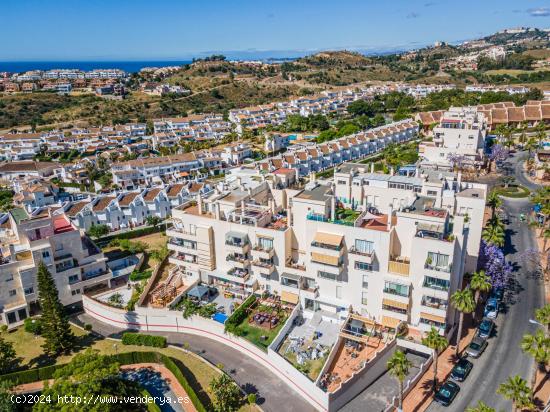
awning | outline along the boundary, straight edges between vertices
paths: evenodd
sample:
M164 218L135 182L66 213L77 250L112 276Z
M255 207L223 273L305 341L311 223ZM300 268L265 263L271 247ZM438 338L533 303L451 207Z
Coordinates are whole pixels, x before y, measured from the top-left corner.
M408 309L408 304L406 303L401 302L385 298L384 298L382 303L385 305L394 307L406 310Z
M343 235L327 233L323 232L317 232L314 239L314 242L330 245L335 246L340 246L342 242L343 236Z
M390 328L395 329L397 326L401 321L398 319L387 316L383 316L382 319L382 326Z
M245 233L233 231L229 231L226 235L226 239L236 238L240 239L244 239L243 240L247 238L247 234Z
M339 257L337 256L330 256L319 253L313 252L311 254L311 260L317 263L327 264L330 265L334 266L338 266L339 262Z
M446 319L443 317L431 314L425 312L421 312L420 315L420 317L425 319L444 324L446 323Z
M297 281L299 281L301 277L300 275L283 272L281 275L281 278L285 278Z
M297 294L285 291L282 291L281 294L281 299L284 303L285 302L293 304L298 304L299 300L299 296Z

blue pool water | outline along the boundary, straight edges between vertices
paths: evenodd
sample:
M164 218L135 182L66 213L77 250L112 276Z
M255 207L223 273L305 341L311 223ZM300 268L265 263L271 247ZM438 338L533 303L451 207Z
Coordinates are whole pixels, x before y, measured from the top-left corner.
M289 140L293 141L297 139L297 135L290 135L288 136Z
M224 324L228 317L226 314L221 313L217 313L212 316L212 319L220 323Z

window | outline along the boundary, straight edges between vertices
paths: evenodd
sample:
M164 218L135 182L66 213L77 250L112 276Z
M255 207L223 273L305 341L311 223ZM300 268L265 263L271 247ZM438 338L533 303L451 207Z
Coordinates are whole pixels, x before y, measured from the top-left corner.
M273 239L266 238L262 237L259 237L258 240L258 245L261 250L268 251L272 249L273 249Z
M7 314L7 323L9 324L14 323L18 320L16 318L16 314L15 312L11 312Z
M11 297L16 296L17 292L15 289L13 289L9 291L9 296Z
M445 327L445 323L443 323L427 319L420 317L420 323L424 324L438 328L444 329Z
M435 252L428 252L428 256L426 261L426 265L430 267L445 268L449 267L449 255L442 254Z
M25 295L29 295L34 293L34 288L32 287L27 287L29 288L25 288L24 291Z
M79 276L77 275L72 275L68 277L68 281L70 285L71 284L79 281Z
M359 270L368 271L373 271L373 266L374 265L363 262L357 261L355 263L355 269Z
M76 289L71 292L71 293L73 296L78 295L82 292L81 291L80 289Z
M360 253L369 254L371 254L374 250L374 242L365 240L357 239L355 241L355 250Z
M391 282L387 281L386 280L384 287L384 292L387 293L405 297L409 297L409 286Z
M367 304L367 292L362 292L362 304L365 305Z
M427 193L428 196L437 196L437 191L432 190L428 190Z
M24 307L23 309L19 309L18 312L19 320L21 321L27 318L27 311Z
M450 285L450 281L429 276L425 276L423 286L426 287L438 290L443 290L447 291L448 290Z
M50 252L46 250L47 251L43 251L42 253L42 257L45 258L49 258L50 256Z
M339 180L338 179L337 184L342 185L346 185L347 183L347 181L343 180Z
M323 271L318 271L318 277L325 279L336 281L338 280L338 275L336 274Z
M362 280L362 287L364 288L368 288L368 277L367 275L363 275Z

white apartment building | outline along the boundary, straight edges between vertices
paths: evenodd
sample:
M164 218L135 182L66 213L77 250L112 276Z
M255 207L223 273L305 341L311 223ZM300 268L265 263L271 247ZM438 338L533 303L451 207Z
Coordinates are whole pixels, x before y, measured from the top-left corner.
M240 178L232 188L222 185L207 195L201 195L172 211L173 227L167 231L171 253L168 261L179 266L192 281L200 280L238 296L265 291L278 295L283 301L299 305L311 315L318 311L341 320L345 319L350 309L392 330L403 321L413 328L424 331L435 325L442 333L449 332L458 319L449 302L450 295L461 286L464 273L476 267L486 194L486 185L461 181L461 174L418 169L413 177L373 174L365 164L347 163L336 169L332 185L321 185L313 180L302 189L279 189L264 175L244 181Z
M36 276L39 262L46 264L56 284L61 302L66 306L80 301L83 293L90 288L103 284L109 285L113 275L106 265L106 259L100 249L82 232L75 228L60 209L40 208L29 214L23 209L14 209L9 214L10 231L3 231L0 265L0 280L3 286L0 290L0 304L1 322L10 328L18 326L37 309L38 291Z
M470 167L480 166L485 158L483 153L488 125L485 116L474 107L454 107L443 113L438 125L433 130L433 141L422 142L419 148L419 153L421 157L421 162L422 166L436 167L448 169L454 166L450 158L457 155L461 157L463 162L463 166Z

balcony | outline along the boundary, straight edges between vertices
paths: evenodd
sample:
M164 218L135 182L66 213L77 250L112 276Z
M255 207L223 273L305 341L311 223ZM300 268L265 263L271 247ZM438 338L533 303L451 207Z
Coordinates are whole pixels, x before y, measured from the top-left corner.
M442 291L446 292L448 291L450 286L450 282L438 279L433 278L427 279L429 278L425 278L423 283L423 287L439 291Z
M451 264L444 266L435 265L430 263L429 264L427 260L424 266L425 269L434 271L438 272L451 273L452 269L452 264Z
M274 272L275 266L272 262L267 262L259 260L253 260L252 262L252 266L255 267L258 272L263 276L269 276Z
M447 300L445 300L429 296L423 296L422 298L421 305L428 308L446 311L448 306L448 304Z
M191 231L174 227L166 231L166 235L171 238L185 239L196 240L197 236L195 231L191 232Z
M233 263L234 267L238 268L243 269L249 266L250 265L250 261L247 257L235 255L234 254L230 254L226 257L226 261L231 262Z
M349 249L349 253L353 255L361 256L363 261L366 263L371 264L373 263L375 254L374 250L367 252L360 251L354 246L353 246Z
M195 242L184 242L178 239L173 238L168 241L167 248L174 251L178 252L187 253L191 253L193 254L197 252L197 246Z
M302 271L306 271L306 266L293 260L291 259L293 258L288 258L285 264L286 267L297 270Z
M410 262L408 258L398 257L390 258L388 265L388 272L399 275L404 276L409 276L410 268Z
M256 244L252 249L252 255L257 258L268 259L272 258L274 254L274 248L272 247L268 248L264 247L260 244Z

